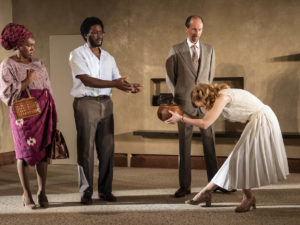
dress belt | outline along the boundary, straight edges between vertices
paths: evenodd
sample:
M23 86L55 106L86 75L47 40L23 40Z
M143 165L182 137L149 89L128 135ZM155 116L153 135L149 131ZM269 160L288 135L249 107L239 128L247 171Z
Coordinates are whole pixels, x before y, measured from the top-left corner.
M267 105L264 105L260 108L250 116L250 120L256 117L260 114L266 112L271 112L269 111L273 112L271 108Z

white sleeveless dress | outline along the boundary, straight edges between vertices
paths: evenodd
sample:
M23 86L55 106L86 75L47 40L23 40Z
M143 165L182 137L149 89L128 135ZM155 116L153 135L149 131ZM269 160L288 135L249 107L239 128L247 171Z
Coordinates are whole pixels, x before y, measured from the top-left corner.
M286 153L279 124L276 116L269 106L265 105L256 97L247 91L240 89L223 89L220 93L231 97L232 101L224 107L222 114L225 119L234 122L248 122L239 140L230 155L213 178L212 182L219 186L228 190L233 189L247 189L275 183L286 178L289 172Z

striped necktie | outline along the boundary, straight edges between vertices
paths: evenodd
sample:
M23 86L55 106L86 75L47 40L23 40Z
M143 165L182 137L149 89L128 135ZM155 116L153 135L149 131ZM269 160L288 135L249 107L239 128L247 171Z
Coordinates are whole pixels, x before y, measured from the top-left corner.
M194 45L190 48L192 48L192 59L194 67L197 73L198 69L198 56L196 48L196 45Z

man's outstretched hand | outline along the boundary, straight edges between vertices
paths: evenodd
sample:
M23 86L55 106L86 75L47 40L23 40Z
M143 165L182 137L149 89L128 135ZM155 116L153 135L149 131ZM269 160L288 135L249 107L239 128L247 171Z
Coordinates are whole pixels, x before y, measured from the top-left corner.
M143 85L138 83L133 83L129 84L131 85L131 93L136 93L140 92L141 88L142 86L143 88Z
M127 92L136 93L140 92L141 88L142 86L143 88L143 85L138 83L130 83L127 81L127 77L124 77L114 80L115 84L115 87L123 91Z
M120 90L127 92L131 92L132 90L131 84L127 82L127 78L125 77L124 77L114 80L115 84L115 87L119 89Z

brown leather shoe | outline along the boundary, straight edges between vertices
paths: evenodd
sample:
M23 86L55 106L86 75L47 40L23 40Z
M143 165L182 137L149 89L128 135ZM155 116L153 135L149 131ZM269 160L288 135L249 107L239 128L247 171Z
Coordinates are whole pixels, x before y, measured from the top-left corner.
M106 193L101 193L99 194L99 198L105 201L112 202L116 202L117 200L117 198L110 192Z
M86 205L92 205L92 200L91 196L82 196L81 199L81 204Z
M256 200L254 196L253 197L248 203L244 204L243 205L243 200L242 203L240 205L235 208L235 212L241 213L242 212L246 212L250 211L251 207L254 209L256 209Z
M211 205L212 196L211 193L207 193L209 194L204 194L199 196L196 200L193 199L185 201L186 204L194 205L198 205L203 202L207 203L206 204L206 207L210 207ZM195 195L194 199L196 197Z
M175 198L184 197L186 195L191 193L189 186L188 188L182 187L181 187L175 192L174 196Z

